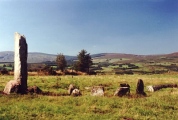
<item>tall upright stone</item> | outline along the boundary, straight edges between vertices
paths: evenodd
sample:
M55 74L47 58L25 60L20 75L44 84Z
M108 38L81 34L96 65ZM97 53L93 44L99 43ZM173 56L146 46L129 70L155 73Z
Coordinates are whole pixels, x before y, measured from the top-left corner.
M27 93L27 61L28 47L27 45L25 36L21 35L20 34L16 32L15 35L15 43L14 60L14 80L10 80L6 85L3 92L6 94L10 94L11 92L15 92L23 94Z
M136 94L138 94L146 96L146 93L144 91L144 83L142 79L139 79L137 83Z
M27 61L28 51L28 47L26 41L26 39L24 35L20 35L20 34L16 32L15 35L15 45L14 60L14 80L18 82L20 84L18 92L22 94L25 94L27 91L27 75L28 77L27 68Z

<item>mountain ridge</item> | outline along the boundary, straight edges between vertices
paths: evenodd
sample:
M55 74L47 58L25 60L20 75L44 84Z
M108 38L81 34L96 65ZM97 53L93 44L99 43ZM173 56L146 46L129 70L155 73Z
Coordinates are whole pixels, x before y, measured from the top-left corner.
M28 58L27 62L30 63L40 63L48 61L54 61L56 60L56 56L58 55L45 53L37 52L29 52L28 54ZM14 52L12 51L1 51L0 54L0 62L14 62ZM76 57L74 56L65 55L66 59L66 60L70 60L71 59Z
M136 59L140 59L144 58L145 60L145 58L150 59L154 59L158 57L178 57L178 52L172 52L174 53L164 54L159 54L155 55L157 54L151 55L139 55L133 54L117 53L103 53L93 54L90 56L94 59L105 59L122 58L126 58L131 59L129 58ZM52 54L37 52L29 52L28 55L28 63L40 63L48 61L55 61L56 59L57 54L55 55L56 54ZM0 54L0 62L14 62L14 52L12 51L1 51ZM64 55L67 61L68 60L73 60L77 58L78 57L74 56Z

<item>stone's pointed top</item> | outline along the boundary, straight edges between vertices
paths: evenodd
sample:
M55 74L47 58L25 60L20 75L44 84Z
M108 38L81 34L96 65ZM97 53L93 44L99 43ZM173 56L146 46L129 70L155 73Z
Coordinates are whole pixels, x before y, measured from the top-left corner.
M26 37L25 36L20 34L21 33L15 32L15 37L18 37L16 36L20 37L24 37L26 40Z
M21 36L21 34L17 32L15 32L15 36L18 36L16 35Z

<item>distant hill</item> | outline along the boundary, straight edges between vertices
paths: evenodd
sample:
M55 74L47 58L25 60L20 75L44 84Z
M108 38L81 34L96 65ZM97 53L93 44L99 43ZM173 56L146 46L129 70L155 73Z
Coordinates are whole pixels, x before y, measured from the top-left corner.
M37 52L29 52L28 55L28 63L40 63L48 61L55 61L56 59L56 55L52 54L41 53ZM14 52L10 51L2 51L4 52L0 52L0 62L14 62ZM66 60L74 59L77 57L73 56L66 56L68 55L65 56Z
M165 54L151 55L136 55L132 54L116 53L104 53L96 55L93 58L94 62L108 62L108 61L112 63L147 63L152 62L156 63L165 62L163 63L169 62L174 63L178 63L178 52L174 52L176 53Z
M94 59L126 59L134 61L145 60L149 59L152 60L158 60L158 61L163 59L167 59L178 58L178 52L174 52L176 53L167 54L155 55L138 55L130 54L114 53L104 53L94 54L90 56ZM40 63L48 61L55 61L56 59L56 55L52 54L41 53L37 52L29 52L28 55L28 63ZM0 62L14 62L14 52L10 51L4 51L0 52ZM76 56L69 56L65 55L66 59L67 60L71 60L76 59Z

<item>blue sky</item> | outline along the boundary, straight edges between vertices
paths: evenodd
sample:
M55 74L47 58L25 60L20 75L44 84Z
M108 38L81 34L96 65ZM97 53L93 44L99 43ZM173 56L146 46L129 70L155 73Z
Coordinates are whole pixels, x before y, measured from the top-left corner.
M87 52L91 54L102 53L117 53L142 54L160 54L178 52L178 0L0 0L0 51L14 51L14 33L18 32L26 36L28 45L28 52L42 52L52 54L62 53L65 55L76 55L83 49L87 50Z

